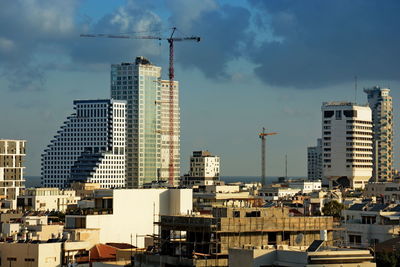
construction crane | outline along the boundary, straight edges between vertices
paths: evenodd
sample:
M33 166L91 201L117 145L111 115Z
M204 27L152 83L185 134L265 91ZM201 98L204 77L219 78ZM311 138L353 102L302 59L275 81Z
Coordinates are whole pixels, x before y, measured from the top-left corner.
M174 175L175 171L174 158L174 80L175 76L174 69L174 43L178 41L194 41L199 42L201 38L196 36L186 37L174 37L177 28L173 27L171 33L169 37L153 36L150 35L146 36L122 35L106 34L81 34L80 37L110 38L133 39L143 39L162 40L166 40L169 44L169 133L169 165L168 167L169 177L168 181L170 185L174 185Z
M277 132L273 132L267 133L264 131L266 130L264 127L261 133L259 133L259 137L261 140L261 181L263 188L266 184L266 137L269 136L278 134Z

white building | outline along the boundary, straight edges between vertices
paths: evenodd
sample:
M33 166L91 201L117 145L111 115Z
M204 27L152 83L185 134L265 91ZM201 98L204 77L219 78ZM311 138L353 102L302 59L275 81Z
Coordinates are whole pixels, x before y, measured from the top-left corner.
M101 184L101 188L110 188L125 187L125 111L126 105L124 101L110 100L75 100L74 105L75 113L68 117L61 128L58 133L45 150L42 156L42 186L47 187L54 187L65 188L73 181L92 182Z
M373 125L374 157L373 156L374 164L374 178L375 182L392 180L393 162L393 109L392 98L389 94L391 89L375 87L364 90L368 97L368 102L372 112Z
M346 187L359 188L363 188L372 175L372 118L371 109L367 106L358 106L349 102L325 102L322 106L322 124L323 172L324 178L328 179L330 187L338 184Z
M78 231L81 229L99 229L99 243L105 243L110 242L131 243L131 235L133 239L133 245L140 247L144 247L144 237L158 233L158 227L153 223L157 221L159 215L174 215L187 214L191 213L193 204L192 189L116 189L114 190L97 190L95 196L95 208L93 214L79 215L67 214L65 228Z
M323 176L322 171L323 167L322 160L322 139L318 137L317 142L317 146L307 148L307 155L308 165L307 163L308 169L308 179L311 180L318 180L322 179Z
M297 194L301 193L301 189L297 188L279 187L264 187L259 190L258 195L263 198L267 201L274 201L291 198Z
M17 203L17 198L20 193L21 189L24 188L24 172L23 159L25 156L25 149L26 141L22 140L10 140L0 139L0 209L16 209Z
M212 155L209 151L194 151L190 159L190 169L189 173L181 178L181 185L190 187L198 185L213 185L217 181L219 181L220 173L220 157Z
M302 194L303 193L306 194L310 193L314 191L320 191L321 189L321 181L307 181L301 180L303 181L293 181L288 183L289 188L296 189L300 189Z
M141 187L145 184L157 180L168 180L169 174L170 142L173 141L174 171L174 181L169 181L173 183L180 177L180 120L179 97L179 86L178 82L174 82L173 102L172 110L174 115L173 124L174 122L172 140L170 137L170 112L171 102L169 96L169 82L161 80L161 67L153 65L150 61L143 57L137 57L134 63L111 64L111 97L114 99L126 100L128 104L127 107L127 151L126 156L127 164L126 168L127 188L137 188Z
M43 211L59 211L64 212L68 209L66 208L76 205L80 199L78 196L77 198L75 190L71 190L55 188L30 188L25 190L23 194L18 197L18 207L28 210Z

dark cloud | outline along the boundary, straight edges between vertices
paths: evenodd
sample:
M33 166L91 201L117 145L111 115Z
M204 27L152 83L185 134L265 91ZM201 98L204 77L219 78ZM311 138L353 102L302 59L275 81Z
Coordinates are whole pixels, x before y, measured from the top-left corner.
M315 88L352 80L355 74L366 80L399 80L400 54L400 36L398 32L400 24L400 2L395 0L380 1L376 0L351 0L324 1L314 0L305 1L287 0L280 1L268 0L249 0L249 4L269 17L274 36L282 40L275 42L265 42L256 49L251 49L250 59L259 66L255 70L256 74L266 83L280 86L289 86L301 88Z
M227 76L227 65L230 61L242 56L244 52L242 44L245 42L251 42L252 36L249 31L250 20L251 14L246 8L228 5L218 6L211 1L206 1L209 5L201 12L196 12L189 21L184 18L185 11L176 8L172 8L173 12L171 16L171 23L184 30L187 35L194 35L202 37L200 43L195 43L185 42L177 43L176 57L178 63L185 67L194 67L199 69L209 77L214 78L219 78ZM180 1L172 1L175 5L179 5Z

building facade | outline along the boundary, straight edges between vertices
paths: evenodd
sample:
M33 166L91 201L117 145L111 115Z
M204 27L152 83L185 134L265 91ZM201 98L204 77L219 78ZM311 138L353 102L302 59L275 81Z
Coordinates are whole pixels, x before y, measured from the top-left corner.
M393 173L393 109L392 98L389 94L391 89L376 87L365 89L363 90L367 95L369 105L372 111L373 129L374 133L373 138L373 148L374 152L373 163L374 161L373 170L373 175L376 182L381 181L391 181Z
M71 182L75 181L99 183L102 188L118 188L125 187L125 136L126 126L125 119L126 105L125 101L109 100L75 100L74 105L75 113L68 117L54 138L45 150L42 156L42 186L47 187L55 187L64 188L69 186Z
M26 141L22 140L10 140L0 139L0 194L1 198L0 201L1 209L15 209L17 205L17 199L20 194L21 189L24 188L24 172L23 159L25 156L25 149Z
M317 146L307 148L307 153L308 165L307 163L308 169L308 179L311 180L319 180L323 178L322 169L322 139L318 137L317 142Z
M325 102L322 106L322 133L323 165L323 175L329 182L330 187L337 185L354 188L364 188L365 184L368 182L372 175L373 142L372 119L371 109L367 106L359 106L349 102Z
M141 187L145 184L157 180L167 180L169 176L169 170L170 142L173 141L174 157L174 180L178 178L180 174L180 121L179 98L179 87L178 82L174 83L173 107L174 115L174 128L172 138L170 138L169 118L170 116L169 82L161 80L161 67L153 65L151 62L143 57L138 57L134 63L111 64L111 97L114 99L127 100L127 106L126 173L128 188L137 188Z

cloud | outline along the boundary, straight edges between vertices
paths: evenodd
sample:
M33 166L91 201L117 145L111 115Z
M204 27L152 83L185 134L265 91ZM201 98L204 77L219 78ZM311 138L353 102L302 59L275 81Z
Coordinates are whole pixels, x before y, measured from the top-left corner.
M41 47L50 44L59 45L68 38L74 32L74 18L75 12L78 2L77 0L65 1L41 0L16 0L12 1L0 1L0 58L2 58L0 65L0 75L4 77L8 80L10 90L39 90L43 88L44 82L44 72L34 63L34 59Z
M187 35L191 36L193 35L202 37L200 43L181 42L177 43L176 58L177 62L185 67L197 68L203 72L208 78L228 78L227 65L232 61L243 56L243 41L248 42L252 39L252 35L249 31L251 13L246 8L238 6L226 5L217 6L213 1L206 1L207 5L203 6L203 9L190 8L190 3L195 1L190 1L185 5L179 5L182 1L171 1L173 4L171 16L176 24L178 28L184 28ZM187 13L189 18L185 18Z
M400 66L400 36L398 32L400 21L398 14L400 10L400 2L393 0L382 1L374 0L367 1L355 0L320 1L316 0L305 1L287 0L279 1L249 0L250 5L255 9L262 11L271 18L269 22L275 36L283 41L265 42L249 51L251 60L259 66L255 70L258 77L265 82L272 85L293 87L305 89L321 87L353 80L354 75L366 80L399 80L400 76L398 70Z

